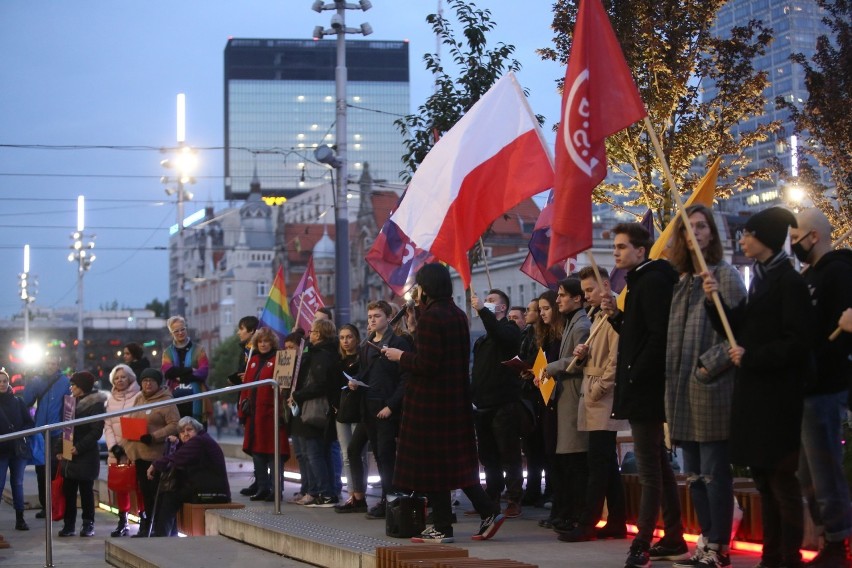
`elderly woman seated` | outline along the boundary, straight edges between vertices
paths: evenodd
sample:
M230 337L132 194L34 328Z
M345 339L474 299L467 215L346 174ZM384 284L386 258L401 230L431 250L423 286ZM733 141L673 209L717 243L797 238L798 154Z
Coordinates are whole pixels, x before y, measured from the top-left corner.
M223 452L215 440L208 435L201 423L189 416L180 419L178 423L179 439L169 437L170 442L177 442L173 451L152 463L147 472L148 479L154 479L156 473L160 473L161 479L158 509L155 514L154 536L168 536L174 533L173 529L177 513L183 503L228 503L232 500ZM166 482L170 477L173 482Z

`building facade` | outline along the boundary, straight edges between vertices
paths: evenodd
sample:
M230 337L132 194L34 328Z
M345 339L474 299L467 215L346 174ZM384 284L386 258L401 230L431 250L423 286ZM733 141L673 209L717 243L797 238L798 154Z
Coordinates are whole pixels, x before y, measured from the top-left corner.
M228 40L224 53L225 149L225 198L229 200L245 199L255 170L262 183L264 196L291 197L329 180L329 169L314 159L314 150L321 145L335 145L335 89L336 40L238 39ZM402 168L403 140L392 122L409 113L409 82L408 43L403 41L347 40L347 107L349 173L357 180L366 162L372 165L374 177L397 181Z

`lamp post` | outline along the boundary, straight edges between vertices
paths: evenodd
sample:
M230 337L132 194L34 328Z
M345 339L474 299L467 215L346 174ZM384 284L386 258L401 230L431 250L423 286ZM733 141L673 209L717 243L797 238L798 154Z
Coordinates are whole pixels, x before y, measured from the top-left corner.
M165 159L161 161L161 165L166 168L175 170L176 174L174 179L164 176L160 179L162 183L167 184L173 181L177 187L164 189L167 195L177 194L177 237L175 265L176 277L176 289L174 297L174 306L170 305L169 314L185 316L186 304L184 297L184 269L183 265L184 247L184 202L193 198L193 194L185 189L185 184L193 184L197 181L190 175L194 170L197 164L197 155L194 149L186 145L185 138L186 127L185 116L185 94L181 93L177 95L177 155L172 159Z
M321 26L314 27L313 38L318 40L327 35L337 35L337 59L335 73L336 99L336 132L337 160L334 166L338 171L337 197L335 201L335 306L338 325L350 322L350 307L351 299L349 254L350 250L348 230L347 177L347 108L346 91L347 75L345 37L346 33L355 34L370 35L373 31L369 23L364 23L358 28L346 28L345 23L345 14L347 9L369 10L372 6L370 0L361 0L356 4L338 0L327 4L321 0L315 0L311 8L318 13L327 10L335 10L336 14L332 16L330 29L325 29Z
M92 252L95 246L94 239L96 235L84 235L85 226L84 219L84 196L80 195L77 202L78 206L77 213L77 229L71 236L73 242L71 246L72 251L68 257L69 262L77 262L77 287L78 295L77 302L78 306L77 345L76 353L77 359L77 370L84 370L84 330L83 326L84 310L84 296L83 279L84 275L90 268L96 257ZM86 238L92 239L84 244Z
M29 346L29 305L35 301L35 288L38 282L30 279L30 247L27 243L24 247L24 258L23 271L20 275L20 298L23 302L24 314L24 344L27 349Z

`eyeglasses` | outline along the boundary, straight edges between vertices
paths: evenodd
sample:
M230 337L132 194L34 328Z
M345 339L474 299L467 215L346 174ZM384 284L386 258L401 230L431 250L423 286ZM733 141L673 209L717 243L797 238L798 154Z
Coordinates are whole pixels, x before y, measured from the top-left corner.
M186 333L186 328L181 328L173 330L172 329L171 333L176 335Z

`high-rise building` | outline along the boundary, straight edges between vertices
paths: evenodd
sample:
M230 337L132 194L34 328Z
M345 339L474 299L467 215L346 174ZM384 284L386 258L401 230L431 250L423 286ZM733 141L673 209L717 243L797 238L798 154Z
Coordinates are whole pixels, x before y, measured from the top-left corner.
M335 91L336 40L262 39L230 39L225 49L224 84L225 118L225 199L233 200L246 198L255 170L261 181L264 196L293 196L330 180L330 168L315 161L313 151L320 145L335 145ZM392 122L409 113L409 82L408 43L403 41L365 41L347 40L348 170L353 181L359 178L365 163L369 163L374 178L397 182L402 168L403 138Z
M765 114L743 122L734 131L752 131L756 125L775 120L782 120L782 129L775 136L748 149L752 162L750 168L764 167L770 159L777 157L787 174L797 175L798 165L797 150L804 142L794 135L794 128L786 111L776 109L775 99L779 97L799 105L809 96L804 84L804 73L802 67L790 60L791 53L803 53L809 60L815 51L817 37L828 32L822 21L824 13L813 0L730 0L719 11L713 29L714 34L721 37L728 36L732 27L745 24L750 20L758 20L774 31L774 40L769 46L765 55L756 58L754 62L755 69L767 72L770 83L765 92L766 101ZM731 198L725 206L728 211L740 211L791 200L782 181L778 177L770 181L758 182L753 191L741 193ZM711 84L705 92L711 99L717 92ZM819 168L824 182L829 182L825 171Z

